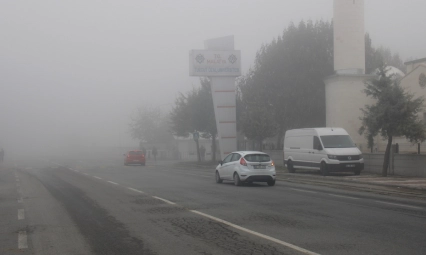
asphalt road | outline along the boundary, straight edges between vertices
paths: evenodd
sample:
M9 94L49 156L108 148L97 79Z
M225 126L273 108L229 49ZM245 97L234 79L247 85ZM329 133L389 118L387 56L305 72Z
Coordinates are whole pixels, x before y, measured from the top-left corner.
M426 254L426 205L425 201L379 195L370 193L280 181L273 188L261 183L236 187L231 183L215 184L213 170L179 167L169 164L148 162L147 166L123 166L121 162L106 159L95 161L39 162L2 166L0 172L0 254L206 254Z

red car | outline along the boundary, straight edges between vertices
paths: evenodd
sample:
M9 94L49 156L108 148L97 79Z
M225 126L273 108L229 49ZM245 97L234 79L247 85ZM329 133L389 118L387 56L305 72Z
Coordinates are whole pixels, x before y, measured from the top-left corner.
M134 150L132 151L128 151L127 154L124 154L125 158L124 161L124 165L137 164L141 164L139 165L145 166L145 156L142 151L138 150Z

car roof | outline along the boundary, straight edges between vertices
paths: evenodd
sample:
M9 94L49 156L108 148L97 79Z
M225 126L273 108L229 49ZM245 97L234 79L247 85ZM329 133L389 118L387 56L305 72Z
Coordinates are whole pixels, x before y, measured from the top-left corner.
M231 153L238 153L244 156L250 154L263 154L268 155L268 154L263 152L257 151L236 151Z

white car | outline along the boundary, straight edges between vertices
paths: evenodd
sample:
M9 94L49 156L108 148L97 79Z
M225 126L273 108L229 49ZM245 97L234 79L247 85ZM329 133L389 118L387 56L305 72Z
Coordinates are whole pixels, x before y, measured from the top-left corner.
M219 162L219 164L216 168L216 182L221 184L223 180L232 180L236 186L240 186L244 182L250 183L255 182L266 182L270 186L275 186L276 173L275 166L269 155L265 153L257 151L236 151L238 152L233 152L226 156L224 160Z

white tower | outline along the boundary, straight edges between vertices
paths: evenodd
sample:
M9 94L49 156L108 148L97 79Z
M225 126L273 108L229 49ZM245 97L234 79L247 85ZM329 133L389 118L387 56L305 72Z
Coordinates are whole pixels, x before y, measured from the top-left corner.
M329 127L340 127L345 128L358 146L365 151L367 150L367 143L365 138L357 133L362 123L359 117L363 114L360 109L371 103L371 99L366 97L362 90L365 88L365 80L374 77L370 75L365 75L365 49L364 14L364 0L334 0L334 17L333 21L334 29L334 65L335 75L325 78L326 106L326 125Z
M365 43L364 38L365 34L364 29L364 0L334 0L334 16L333 20L334 30L334 70L338 73L344 73L361 74L365 73Z

